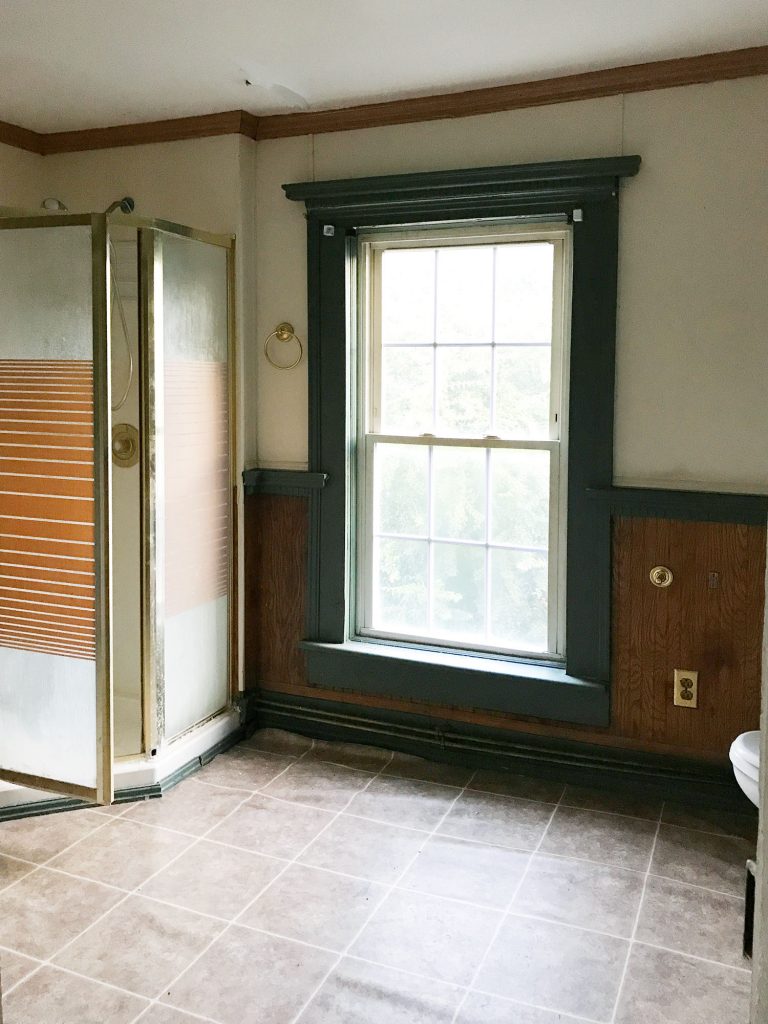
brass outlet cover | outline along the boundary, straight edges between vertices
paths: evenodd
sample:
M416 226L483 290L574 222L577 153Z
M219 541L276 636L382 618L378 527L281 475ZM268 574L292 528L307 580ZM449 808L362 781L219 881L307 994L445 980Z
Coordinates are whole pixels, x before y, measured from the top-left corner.
M697 708L698 704L698 671L694 670L674 669L674 705L687 708Z

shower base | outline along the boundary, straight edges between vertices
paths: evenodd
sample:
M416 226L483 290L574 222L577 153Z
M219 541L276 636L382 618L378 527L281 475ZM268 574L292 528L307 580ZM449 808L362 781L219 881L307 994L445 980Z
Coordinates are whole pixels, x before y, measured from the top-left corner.
M167 743L154 757L142 755L116 758L114 769L114 802L118 803L140 799L160 796L184 777L191 774L222 750L236 742L242 735L241 712L236 708L228 708L214 717ZM0 820L43 814L80 807L90 806L87 802L74 798L62 797L40 790L23 787L0 781Z

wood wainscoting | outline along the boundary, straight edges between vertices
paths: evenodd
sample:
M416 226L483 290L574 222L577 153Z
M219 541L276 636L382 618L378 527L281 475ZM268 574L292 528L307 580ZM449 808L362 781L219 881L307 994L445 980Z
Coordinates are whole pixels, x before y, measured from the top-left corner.
M303 638L307 572L308 502L306 497L255 493L245 500L245 662L247 683L267 693L279 693L428 716L485 727L723 764L734 736L758 727L766 538L765 526L652 518L616 517L613 526L613 674L612 721L606 729L565 725L484 711L373 697L349 691L323 690L308 684L298 641ZM695 710L674 707L672 699L673 669L699 670L699 707ZM673 569L674 583L663 591L650 584L649 571L659 564Z

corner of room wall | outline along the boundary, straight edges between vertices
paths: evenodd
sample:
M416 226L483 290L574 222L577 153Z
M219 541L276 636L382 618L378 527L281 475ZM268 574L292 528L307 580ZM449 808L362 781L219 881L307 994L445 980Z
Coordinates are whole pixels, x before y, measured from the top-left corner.
M44 182L44 158L40 155L0 143L0 207L27 208L31 210L38 209L43 198Z

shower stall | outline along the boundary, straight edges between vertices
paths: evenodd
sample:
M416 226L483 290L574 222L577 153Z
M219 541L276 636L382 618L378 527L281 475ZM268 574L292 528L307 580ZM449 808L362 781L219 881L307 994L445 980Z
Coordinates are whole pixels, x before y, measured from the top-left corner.
M147 792L226 739L238 726L237 693L234 448L234 239L123 213L134 205L129 199L104 214L0 215L0 806L57 796L110 803L115 792Z

